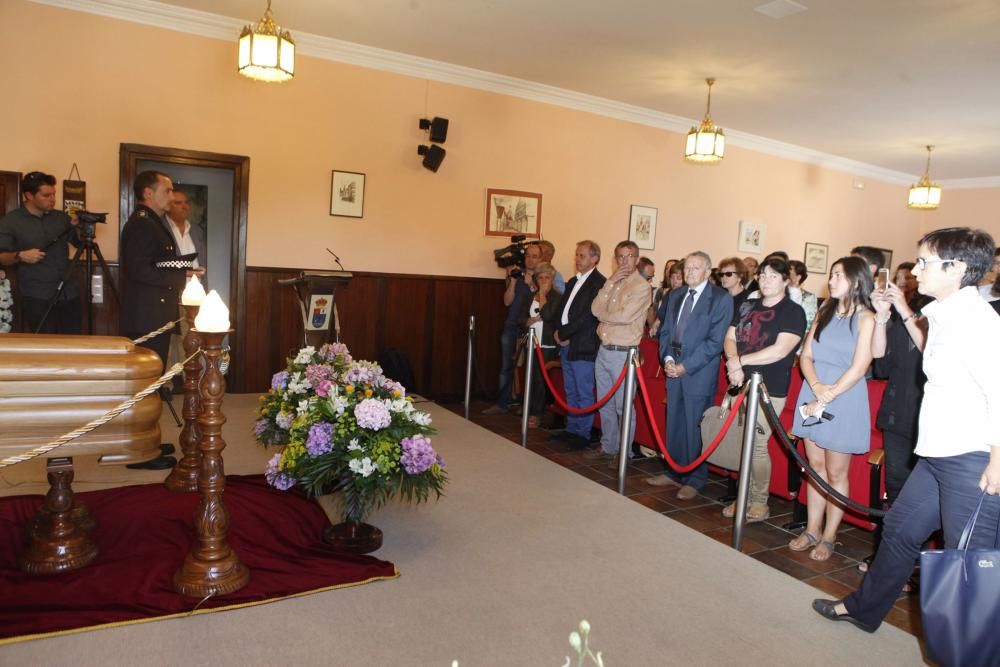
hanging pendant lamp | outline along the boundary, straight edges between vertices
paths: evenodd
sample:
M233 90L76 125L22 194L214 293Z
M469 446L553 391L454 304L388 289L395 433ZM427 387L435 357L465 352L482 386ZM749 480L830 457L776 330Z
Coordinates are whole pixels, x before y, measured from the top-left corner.
M692 127L687 137L685 153L685 158L690 161L702 163L715 163L723 160L725 149L725 137L721 128L715 125L710 117L711 97L711 88L715 82L715 78L709 78L705 80L709 87L707 108L705 116L698 128Z
M288 31L283 31L273 20L270 0L268 0L266 12L258 23L245 26L240 36L238 46L238 72L251 79L268 82L282 82L291 79L294 75L295 45Z
M908 199L908 207L913 209L936 210L940 204L941 198L941 188L938 184L931 181L929 176L930 154L934 147L929 144L926 148L928 153L924 174L917 184L910 187Z

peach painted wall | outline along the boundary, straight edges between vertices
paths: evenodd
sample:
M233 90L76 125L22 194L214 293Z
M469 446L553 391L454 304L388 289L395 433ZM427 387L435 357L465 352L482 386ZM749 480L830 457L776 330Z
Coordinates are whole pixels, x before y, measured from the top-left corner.
M936 211L919 212L921 233L939 228L957 226L968 226L983 229L992 235L996 243L1000 246L1000 188L979 188L975 189L945 189L942 194L942 204Z
M300 56L294 82L270 86L245 80L235 73L235 44L16 0L0 2L0 43L5 54L31 54L29 67L20 55L4 64L5 89L17 94L1 107L0 170L42 169L64 179L75 161L87 183L90 209L111 211L110 225L98 235L108 259L117 257L118 148L126 142L251 156L248 265L328 268L325 245L335 249L350 270L498 277L490 251L504 240L484 235L484 199L487 186L543 192L542 234L557 245L556 268L572 273L572 246L578 239L593 238L605 248L604 269L609 270L612 245L626 236L630 203L659 208L656 250L646 253L658 262L701 248L716 258L735 253L739 219L767 224L767 249L783 248L800 258L805 241L827 243L833 259L861 242L908 254L926 218L905 209L906 187L867 180L863 191L852 187L852 175L731 147L723 164L709 168L682 161L683 136L670 132L517 98ZM367 173L364 220L333 218L328 213L331 168ZM451 118L446 159L437 175L421 168L415 149L425 138L416 121L426 114ZM968 198L969 215L981 205L997 211L995 191L978 199ZM949 203L963 198L948 192Z

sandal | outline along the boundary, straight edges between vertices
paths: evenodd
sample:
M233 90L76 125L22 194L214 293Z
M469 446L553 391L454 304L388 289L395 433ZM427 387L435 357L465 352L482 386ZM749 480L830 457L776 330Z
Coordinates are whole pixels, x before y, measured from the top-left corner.
M801 534L789 542L789 548L795 552L802 552L811 548L820 543L819 539L807 531L803 531ZM804 538L805 542L800 541Z
M873 554L866 557L859 562L856 569L859 573L866 574L868 571L874 559L874 554Z
M733 502L723 508L722 513L723 518L732 518L735 516L736 504L737 503Z
M815 561L828 561L835 551L835 543L823 540L821 541L815 546L810 554L810 558ZM825 551L820 551L821 549L825 549Z
M746 514L747 523L751 523L764 521L770 517L770 512L769 507L766 504L752 503L751 502ZM722 515L725 518L734 518L736 509L736 503L734 502L723 508Z

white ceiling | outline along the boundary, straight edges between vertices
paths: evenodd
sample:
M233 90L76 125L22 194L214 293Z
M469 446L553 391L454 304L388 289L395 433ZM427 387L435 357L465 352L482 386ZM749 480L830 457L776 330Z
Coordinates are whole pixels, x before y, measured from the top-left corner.
M1000 0L798 0L809 9L778 21L754 11L764 0L272 0L274 17L293 34L310 33L514 77L696 120L704 114L706 76L717 77L711 115L724 129L744 132L903 173L922 173L927 143L936 145L930 174L937 180L1000 177ZM253 22L261 16L267 0L161 0L173 5Z

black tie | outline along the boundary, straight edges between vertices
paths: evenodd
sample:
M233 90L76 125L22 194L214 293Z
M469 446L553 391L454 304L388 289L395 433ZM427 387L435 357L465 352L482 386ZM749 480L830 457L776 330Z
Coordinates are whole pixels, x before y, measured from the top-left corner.
M673 338L672 342L676 343L680 343L693 309L696 292L696 289L689 289L688 295L682 307Z

